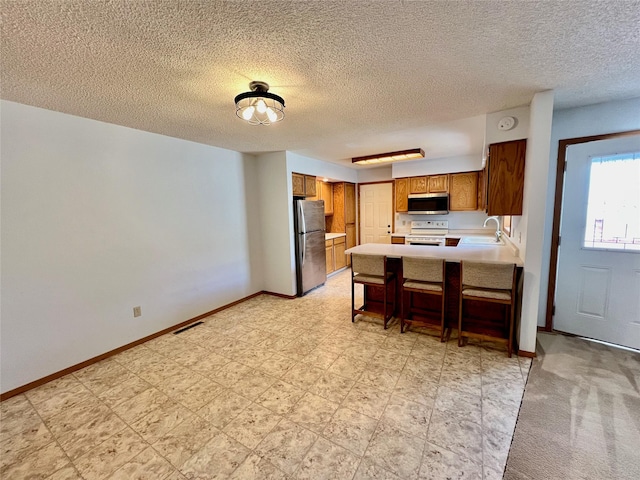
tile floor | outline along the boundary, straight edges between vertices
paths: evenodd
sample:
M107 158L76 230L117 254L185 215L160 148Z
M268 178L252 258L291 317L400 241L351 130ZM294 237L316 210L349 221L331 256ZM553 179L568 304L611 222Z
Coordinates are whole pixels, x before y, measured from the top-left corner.
M177 335L166 335L6 401L1 406L0 441L0 479L96 480L101 479L332 479L499 479L503 472L531 360L507 357L504 348L487 342L458 348L455 338L444 344L425 331L400 334L397 320L386 332L378 320L360 316L354 325L350 320L350 271L343 271L329 278L326 285L295 301L262 295L205 319L203 324Z

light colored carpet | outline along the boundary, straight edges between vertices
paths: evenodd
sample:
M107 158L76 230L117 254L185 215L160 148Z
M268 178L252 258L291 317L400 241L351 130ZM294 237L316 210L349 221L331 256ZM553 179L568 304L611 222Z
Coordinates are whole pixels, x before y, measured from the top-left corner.
M543 333L538 336L538 358L534 359L522 403L504 477L508 480L543 479L640 479L640 353L615 348L574 337Z

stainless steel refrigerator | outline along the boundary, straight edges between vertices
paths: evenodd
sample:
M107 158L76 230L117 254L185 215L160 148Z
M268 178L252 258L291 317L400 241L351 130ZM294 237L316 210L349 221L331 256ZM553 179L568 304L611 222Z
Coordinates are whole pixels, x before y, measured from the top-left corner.
M296 255L297 295L301 296L316 287L325 283L326 279L325 219L324 212L324 201L311 201L296 199L294 203L294 216Z

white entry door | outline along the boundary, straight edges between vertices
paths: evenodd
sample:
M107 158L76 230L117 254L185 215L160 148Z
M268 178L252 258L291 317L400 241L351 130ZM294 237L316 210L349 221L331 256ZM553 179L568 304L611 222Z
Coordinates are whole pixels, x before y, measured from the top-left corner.
M554 322L554 329L633 348L640 349L640 135L572 145L568 147L561 220Z
M367 184L359 186L360 192L360 220L361 244L368 243L391 243L392 222L393 214L393 204L392 199L393 191L391 182L387 183Z

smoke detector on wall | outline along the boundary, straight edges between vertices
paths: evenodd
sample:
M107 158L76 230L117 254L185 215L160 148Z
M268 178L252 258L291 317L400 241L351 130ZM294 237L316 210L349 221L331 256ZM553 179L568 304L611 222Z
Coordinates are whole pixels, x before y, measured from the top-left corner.
M498 130L505 131L511 130L515 127L517 123L517 119L514 117L510 116L506 116L502 118L499 121L497 126Z

